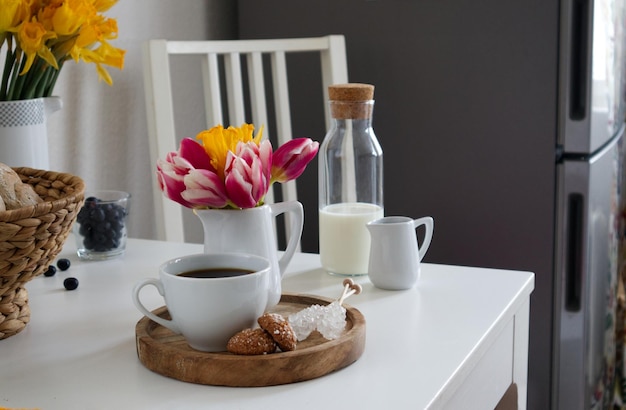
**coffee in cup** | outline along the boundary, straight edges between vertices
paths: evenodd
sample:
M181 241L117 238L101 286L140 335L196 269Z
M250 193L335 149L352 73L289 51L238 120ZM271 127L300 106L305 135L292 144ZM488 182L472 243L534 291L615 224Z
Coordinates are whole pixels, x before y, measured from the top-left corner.
M210 278L232 277L239 276L247 274L254 273L254 271L246 269L234 268L212 268L208 269L199 269L178 274L177 276L186 277L212 279Z

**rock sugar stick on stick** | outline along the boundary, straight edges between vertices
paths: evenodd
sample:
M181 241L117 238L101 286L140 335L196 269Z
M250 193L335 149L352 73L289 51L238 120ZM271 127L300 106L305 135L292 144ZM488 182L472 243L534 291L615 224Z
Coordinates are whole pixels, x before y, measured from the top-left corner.
M369 258L370 236L366 227L366 223L384 216L383 199L383 153L372 127L373 100L374 86L366 84L344 84L329 86L329 107L332 119L331 127L324 139L319 151L319 247L322 266L330 274L351 276L367 274Z
M345 279L343 282L344 288L342 294L338 299L327 305L323 306L315 304L289 316L288 321L295 333L298 341L306 340L312 332L316 330L325 338L329 340L333 340L339 338L345 329L346 321L346 310L342 305L345 300L352 295L357 295L361 293L362 287L351 279Z

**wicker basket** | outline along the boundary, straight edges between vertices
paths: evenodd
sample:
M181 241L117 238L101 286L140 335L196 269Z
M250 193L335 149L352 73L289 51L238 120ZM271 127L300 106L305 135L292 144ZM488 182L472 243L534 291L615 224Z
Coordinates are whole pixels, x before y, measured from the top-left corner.
M78 177L69 174L26 168L14 168L23 181L32 185L37 193L45 201L39 204L8 211L0 211L0 339L5 339L23 330L30 319L30 313L25 283L44 272L61 250L84 200L84 182Z

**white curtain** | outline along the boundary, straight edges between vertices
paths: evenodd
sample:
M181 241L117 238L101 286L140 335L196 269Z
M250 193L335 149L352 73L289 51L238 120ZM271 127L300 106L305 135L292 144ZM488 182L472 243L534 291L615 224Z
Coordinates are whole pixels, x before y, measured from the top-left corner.
M50 116L48 126L50 153L50 166L52 170L71 173L84 179L88 190L111 189L127 191L132 195L129 222L129 237L153 238L155 234L151 174L155 168L149 158L143 83L141 50L143 42L152 38L175 40L235 38L235 2L230 0L121 0L105 14L118 20L119 38L113 42L115 46L127 50L124 70L110 69L114 84L110 87L105 82L99 82L94 66L82 63L76 64L69 62L65 65L56 86L54 94L61 97L64 105L62 110ZM180 105L189 104L182 95ZM181 87L189 87L190 84L181 83Z

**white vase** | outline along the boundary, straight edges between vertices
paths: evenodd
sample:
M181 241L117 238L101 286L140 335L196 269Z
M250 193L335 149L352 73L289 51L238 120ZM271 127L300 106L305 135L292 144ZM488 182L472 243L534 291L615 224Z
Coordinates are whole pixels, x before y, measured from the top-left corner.
M267 308L277 305L280 300L281 294L281 280L284 273L297 248L302 232L304 216L302 204L297 201L290 201L241 210L219 209L194 210L194 212L201 220L204 230L204 253L211 253L227 252L232 253L247 253L264 257L268 259L272 267L272 272L270 281L271 290ZM287 246L282 256L278 259L278 250L274 226L274 218L283 213L287 214L290 225L290 236L287 240Z
M48 116L62 108L62 101L58 96L25 100L7 101L0 101L0 162L13 167L28 167L38 169L49 170L48 141L46 120Z

